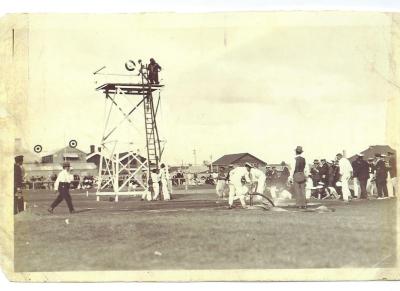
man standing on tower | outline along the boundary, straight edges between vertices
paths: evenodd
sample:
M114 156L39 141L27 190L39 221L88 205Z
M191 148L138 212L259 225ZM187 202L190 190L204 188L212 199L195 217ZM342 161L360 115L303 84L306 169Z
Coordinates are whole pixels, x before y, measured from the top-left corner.
M148 72L148 77L150 85L151 84L159 84L158 73L160 70L161 72L161 66L157 63L155 61L152 57L150 60L150 63L147 68Z

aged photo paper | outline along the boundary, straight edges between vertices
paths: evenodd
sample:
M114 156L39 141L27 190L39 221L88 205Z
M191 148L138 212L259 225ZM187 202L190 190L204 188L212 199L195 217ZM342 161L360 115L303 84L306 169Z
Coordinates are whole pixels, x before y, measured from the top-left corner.
M319 12L153 13L129 14L17 14L0 18L0 249L1 268L9 280L26 282L93 281L308 281L353 280L395 280L399 279L398 256L398 185L397 172L400 129L400 16L394 12Z

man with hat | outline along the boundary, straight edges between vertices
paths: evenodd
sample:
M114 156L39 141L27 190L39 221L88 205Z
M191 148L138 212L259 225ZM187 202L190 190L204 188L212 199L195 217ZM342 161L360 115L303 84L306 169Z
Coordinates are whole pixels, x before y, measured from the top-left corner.
M285 162L283 161L281 162L282 170L280 177L280 181L281 187L286 188L288 181L289 176L290 178L290 172Z
M346 158L340 153L336 154L336 158L338 162L339 168L340 181L342 191L342 195L343 199L345 202L349 202L351 197L351 193L349 187L349 182L351 178L353 175L353 169L349 160Z
M361 191L360 196L359 198L363 199L367 199L367 184L369 177L369 166L367 162L363 159L363 154L359 153L361 154L357 154L357 156L356 160L352 164L354 172L353 171L354 191L356 196L356 188L358 191L358 183L356 182L359 182Z
M307 206L305 193L306 179L307 175L306 174L306 160L302 156L303 150L301 146L297 146L295 150L295 165L292 169L292 174L294 195L296 200L296 206L301 209L305 209Z
M62 166L63 166L63 170L59 173L56 180L54 184L54 189L56 189L55 193L59 192L59 194L52 204L48 210L51 214L60 202L65 199L66 202L68 207L69 211L71 214L75 212L72 202L72 199L70 194L69 191L71 183L74 179L72 174L70 172L71 167L69 162L64 162Z
M360 191L359 190L359 182L357 176L359 164L357 161L359 157L359 154L356 154L356 158L352 163L351 161L351 165L353 169L353 174L352 178L353 182L353 189L354 193L353 197L357 198L361 198L359 196Z
M24 211L24 198L22 193L23 179L23 171L22 167L23 161L23 155L19 155L15 157L14 170L14 214L18 214L20 212Z
M369 168L369 178L367 182L367 193L372 196L377 193L376 183L375 176L375 169L374 158L368 158L368 161L367 161Z
M264 190L265 186L266 176L260 169L253 167L250 165L251 166L250 171L250 176L253 183L257 183L257 187L254 191L260 194L264 194Z
M218 174L216 188L216 193L219 199L220 198L224 198L225 188L226 190L227 176L228 175L225 171L225 168L223 167L219 167L218 170Z
M310 170L311 177L313 181L313 186L315 187L319 185L317 184L321 181L321 177L319 171L319 165L320 167L319 160L317 159L315 159L313 163L313 165Z
M250 171L252 167L249 163L245 163L245 167L239 166L233 169L229 173L229 199L228 201L229 205L229 209L233 209L233 203L235 199L239 199L243 208L246 208L245 197L249 190L243 183L251 183Z
M321 163L318 169L319 171L320 178L320 182L324 183L325 186L327 186L329 182L329 166L326 160L327 159L321 159Z
M378 199L383 199L388 197L387 180L388 175L385 160L384 162L383 155L378 153L376 154L375 155L376 159L375 168L375 179L378 195Z
M266 184L267 186L271 186L272 182L272 174L273 174L271 166L268 165L267 164L265 173L266 177Z

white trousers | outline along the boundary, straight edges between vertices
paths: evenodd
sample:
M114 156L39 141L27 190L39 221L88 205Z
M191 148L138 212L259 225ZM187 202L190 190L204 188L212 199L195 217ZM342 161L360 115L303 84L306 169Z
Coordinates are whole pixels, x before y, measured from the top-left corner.
M388 197L394 197L394 192L392 179L390 175L390 173L388 173L387 184L388 193Z
M311 198L311 194L313 186L313 182L311 178L307 178L306 185L305 196L306 194L306 199L310 199Z
M342 184L342 188L343 200L345 201L349 201L350 196L351 198L351 193L349 187L349 183L350 177L342 177L342 181L341 179Z
M277 198L276 190L276 186L271 186L270 190L271 196L274 200L275 199Z
M394 189L394 195L398 196L398 182L397 177L393 177L391 178Z
M151 193L150 191L147 191L143 192L143 193L141 198L143 199L147 199L145 200L151 201Z
M376 194L377 196L377 191L376 184L375 182L371 182L371 180L372 180L374 176L371 174L370 173L370 177L367 182L367 193L371 196Z
M257 180L257 185L256 192L260 194L264 194L265 184L265 178L261 178Z
M152 183L153 190L154 194L154 198L152 199L157 200L160 192L159 189L160 191L159 183Z
M229 183L229 205L232 206L234 201L234 200L239 199L243 207L246 206L245 199L245 195L247 194L248 190L248 188L240 183Z
M354 195L356 198L360 198L361 191L359 190L361 190L359 185L359 181L358 178L354 177L353 180L353 187Z
M216 186L216 192L217 196L221 198L224 197L225 189L226 185L226 181L224 180L218 180Z
M162 185L162 191L164 199L165 200L170 200L170 195L168 187L168 182L167 180L163 180L161 181Z

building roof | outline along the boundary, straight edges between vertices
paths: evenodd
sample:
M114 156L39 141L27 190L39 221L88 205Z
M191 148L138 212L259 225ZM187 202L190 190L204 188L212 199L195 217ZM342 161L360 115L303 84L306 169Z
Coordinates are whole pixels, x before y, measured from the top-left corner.
M370 158L374 158L375 156L375 154L383 154L387 155L388 152L391 152L396 154L396 150L387 145L374 145L370 146L365 150L360 152L365 156L363 158L366 160ZM350 157L349 158L350 161L354 161L356 159L356 155L354 155Z
M248 153L239 153L235 154L231 154L225 155L213 162L213 165L226 165L233 164L243 157L248 155L257 160L261 163L265 164L267 163L263 161L252 155Z
M80 152L86 155L86 152L83 151L77 148L72 148L68 146L55 150L42 153L42 157L48 156L52 156L59 153L65 154L69 153L73 153Z

